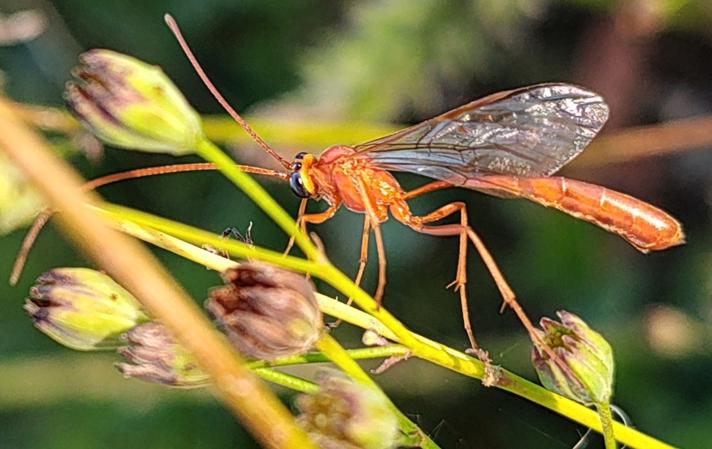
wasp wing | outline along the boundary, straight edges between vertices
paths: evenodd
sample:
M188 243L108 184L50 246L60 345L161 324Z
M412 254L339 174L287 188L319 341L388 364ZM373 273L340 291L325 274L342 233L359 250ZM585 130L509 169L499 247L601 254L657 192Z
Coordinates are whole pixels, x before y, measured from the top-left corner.
M467 104L419 124L379 139L356 146L357 157L367 157L376 165L387 170L411 172L461 185L472 177L495 174L523 176L550 176L580 153L598 133L608 118L608 106L599 95L577 86L563 83L549 83L536 85L494 94Z

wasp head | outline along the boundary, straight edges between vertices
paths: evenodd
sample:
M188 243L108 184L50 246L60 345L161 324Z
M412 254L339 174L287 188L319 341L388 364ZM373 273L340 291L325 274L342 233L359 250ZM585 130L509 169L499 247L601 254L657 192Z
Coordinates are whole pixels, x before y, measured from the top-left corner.
M305 152L300 152L295 157L295 159L292 165L292 173L289 179L290 186L293 192L300 198L309 198L314 196L316 192L314 183L309 172L309 171L316 160L313 155Z

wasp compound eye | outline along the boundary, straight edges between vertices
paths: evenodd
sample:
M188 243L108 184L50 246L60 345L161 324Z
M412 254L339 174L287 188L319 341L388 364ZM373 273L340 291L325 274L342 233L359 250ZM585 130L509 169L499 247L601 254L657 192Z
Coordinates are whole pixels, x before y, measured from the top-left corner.
M291 190L300 198L308 198L311 196L305 190L301 176L299 172L294 172L290 177L289 181Z
M295 155L295 161L301 161L304 157L304 156L308 154L307 152L300 152Z

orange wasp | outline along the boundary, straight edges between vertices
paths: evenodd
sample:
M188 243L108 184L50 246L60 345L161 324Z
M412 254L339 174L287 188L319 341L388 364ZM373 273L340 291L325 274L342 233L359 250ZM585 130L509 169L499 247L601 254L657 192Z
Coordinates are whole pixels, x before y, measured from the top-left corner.
M478 348L470 323L465 286L467 282L466 264L468 240L474 245L493 277L507 305L513 309L530 334L538 341L532 325L486 247L468 223L465 202L452 202L424 215L413 215L407 201L418 196L445 188L462 187L504 198L524 198L592 223L621 236L641 252L665 249L685 242L681 225L666 212L633 197L596 185L552 175L584 150L605 124L610 109L600 96L579 86L563 83L540 84L498 93L476 100L431 119L384 137L355 146L330 146L318 156L300 152L291 163L265 143L224 99L211 82L197 61L172 18L167 16L166 21L201 79L222 106L262 148L284 167L285 172L241 165L244 171L277 177L288 181L293 192L302 199L297 220L304 227L331 219L341 206L364 215L360 262L355 282L360 284L367 262L369 238L373 233L378 254L379 274L375 300L381 301L386 282L386 254L380 227L390 216L417 232L430 235L459 237L459 257L453 286L459 292L464 324L472 350L483 358L487 355ZM97 179L87 185L92 188L111 182L144 176L215 168L210 164L184 164L134 170ZM403 191L392 171L420 174L436 180L410 191ZM323 212L306 214L306 199L324 200L329 206ZM459 224L436 224L440 219L459 214ZM27 235L30 242L47 218L46 214Z

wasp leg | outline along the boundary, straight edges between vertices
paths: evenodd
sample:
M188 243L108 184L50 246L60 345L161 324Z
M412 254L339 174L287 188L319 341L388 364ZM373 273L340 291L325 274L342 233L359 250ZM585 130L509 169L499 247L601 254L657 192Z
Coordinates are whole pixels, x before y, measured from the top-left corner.
M33 244L39 235L44 226L48 223L54 212L50 209L44 209L34 220L31 227L26 234L23 240L21 247L16 256L11 273L9 282L12 286L16 285L21 275Z
M485 371L482 380L483 384L487 386L495 384L498 378L492 366L488 352L480 347L474 335L470 319L467 294L466 290L467 276L466 272L468 231L470 230L467 220L466 205L461 202L450 203L424 216L413 216L404 200L402 203L395 203L392 210L394 217L417 232L437 236L459 236L460 240L457 271L455 280L448 287L454 285L456 290L459 294L463 322L463 326L467 334L470 344L470 348L467 352L473 354L485 364ZM456 213L460 213L460 224L428 225L426 223L437 221Z
M374 298L380 308L386 283L386 255L379 223L375 220L372 224L375 238L379 264L378 277L378 283Z
M466 292L467 274L466 268L467 256L467 235L468 223L465 203L460 202L450 203L424 216L413 216L405 202L393 204L392 211L395 218L417 232L437 236L453 236L457 235L460 237L457 269L455 280L448 287L455 285L455 290L459 293L464 326L473 352L482 352L477 343L470 321L468 303ZM457 213L460 213L460 224L432 225L426 224L437 221Z
M365 214L361 242L361 248L360 252L359 265L356 276L354 279L354 283L359 287L362 280L368 260L368 250L370 230L370 222L368 216ZM328 326L333 329L337 328L341 324L342 320L336 320ZM349 297L346 305L351 305L353 301L353 297Z
M359 261L359 265L358 270L354 282L359 287L361 282L364 274L368 259L368 250L370 230L370 222L367 214L364 218L364 222L361 241L361 248ZM346 305L351 305L353 298L349 298Z
M375 237L379 265L378 272L378 282L376 291L373 297L379 308L381 304L387 280L386 275L386 269L387 263L385 249L381 232L380 225L387 217L387 210L369 195L370 190L367 186L366 179L362 177L356 179L360 188L361 199L365 209L364 213L367 218L372 229Z
M302 231L306 232L305 226L303 222L303 218L306 212L306 208L308 199L301 199L297 215L296 222L297 226L302 229ZM282 254L286 256L289 254L295 242L295 236L290 236L287 246Z
M460 255L458 267L458 274L454 283L461 293L461 303L466 304L462 308L466 331L469 326L469 316L465 315L467 311L466 300L462 292L466 281L465 270L466 253L462 251L463 240L469 239L477 250L496 284L505 304L513 310L535 344L540 347L554 360L560 360L547 344L546 345L537 333L533 324L517 300L515 295L491 254L475 231L467 223L465 203L452 203L444 206L424 216L413 216L405 200L430 192L448 187L448 184L441 181L437 181L421 187L405 194L404 199L391 205L391 210L395 218L418 232L433 235L460 235ZM458 211L461 213L461 225L443 225L427 226L426 223L437 221ZM474 336L469 330L468 337L474 342ZM475 351L480 349L474 346Z

